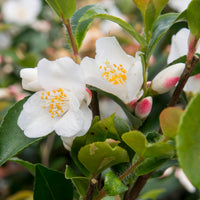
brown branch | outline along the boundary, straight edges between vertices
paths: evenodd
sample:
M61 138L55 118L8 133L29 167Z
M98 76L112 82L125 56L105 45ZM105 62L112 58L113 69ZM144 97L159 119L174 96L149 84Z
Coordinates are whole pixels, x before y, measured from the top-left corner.
M93 113L93 118L96 116L100 116L99 103L98 99L98 95L96 91L92 91L92 100L90 105Z
M92 200L93 199L93 195L95 191L96 186L97 188L98 182L95 178L91 178L89 184L89 185L85 198L85 200Z

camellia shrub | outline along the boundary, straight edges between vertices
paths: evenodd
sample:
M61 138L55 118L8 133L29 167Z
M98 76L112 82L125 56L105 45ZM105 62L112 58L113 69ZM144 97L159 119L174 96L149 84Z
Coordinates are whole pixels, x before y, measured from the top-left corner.
M76 0L45 0L59 17L65 27L67 44L71 49L73 57L62 57L54 61L44 58L40 60L34 68L23 68L20 72L23 89L33 92L31 95L16 103L6 114L0 128L0 164L3 165L6 161L11 160L25 166L35 177L33 200L70 200L74 199L97 200L122 199L126 200L143 199L155 199L163 190L150 190L141 196L140 192L150 178L160 177L168 167L182 167L182 176L187 176L193 191L200 189L200 71L198 66L200 47L199 43L200 31L200 0L193 0L187 3L187 9L180 13L172 13L161 14L169 0L132 0L140 12L143 19L143 32L139 33L133 26L124 20L110 14L100 5L87 5L76 10ZM46 167L41 164L35 164L13 157L20 151L54 133L60 137L65 149L70 154L71 162L66 164L66 169L64 173ZM94 58L88 57L81 58L79 52L86 34L95 18L112 21L117 24L135 40L140 46L135 56L129 55L123 50L116 36L99 37L96 41L96 52ZM161 40L172 26L176 27L179 22L187 23L187 27L178 31L171 39L171 50L165 67L161 70L150 80L148 74L152 55ZM126 119L119 118L113 114L104 119L100 118L99 96L113 101L122 109ZM5 10L10 10L14 1L10 1L2 8L8 21L20 24L19 19L15 15L19 5L10 13ZM30 19L25 17L27 13L23 12L22 24L31 24L38 13L40 9L35 0L31 0L34 2L30 11L34 17ZM114 113L110 104L107 108L110 113ZM20 0L19 3L26 7L26 1Z

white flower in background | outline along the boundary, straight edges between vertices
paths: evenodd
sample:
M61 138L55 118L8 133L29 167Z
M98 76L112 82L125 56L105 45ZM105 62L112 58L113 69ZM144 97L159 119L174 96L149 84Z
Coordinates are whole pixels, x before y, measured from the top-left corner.
M1 40L0 45L0 50L3 50L9 48L11 45L11 37L9 33L5 32L0 32L0 42Z
M172 37L172 41L171 48L168 58L168 64L172 62L182 56L187 55L189 46L188 42L190 33L189 29L185 28L182 28L177 34ZM195 94L199 92L200 92L200 78L199 76L200 74L197 74L197 75L190 77L187 82L183 90L186 92L191 92ZM200 53L200 41L197 46L196 53Z
M81 65L86 81L86 83L90 85L98 88L119 97L123 101L127 104L134 100L139 99L142 93L141 89L143 82L143 72L141 60L140 56L137 54L135 58L126 54L120 46L115 37L104 37L97 40L96 45L96 55L95 59L90 58L86 57L82 60Z
M2 5L2 11L3 19L8 23L14 23L20 25L29 25L33 23L36 19L41 10L41 0L6 0Z
M187 9L188 6L191 1L192 0L170 0L168 3L169 6L175 10L179 11L177 12L182 12L186 9Z
M177 35L173 35L171 45L171 49L168 58L167 62L168 64L172 62L182 56L187 55L189 47L189 43L188 45L190 33L189 29L185 28L182 29L175 34ZM196 53L200 53L200 43L198 43Z
M37 69L37 78L35 76L35 71L33 71L33 76L36 81L38 76L39 83L41 88L43 88L31 96L26 102L23 107L23 109L18 119L18 124L21 129L24 130L24 134L28 137L33 138L45 136L55 130L57 134L63 137L74 137L84 135L90 127L92 116L91 110L88 108L91 98L86 90L85 83L82 77L80 66L75 63L71 58L66 57L53 61L49 61L46 59L42 59L38 64ZM31 72L27 72L29 79ZM22 70L21 74L24 74L24 70Z
M153 80L152 79L151 86L152 90L158 93L158 94L162 94L167 92L175 86L179 80L182 73L184 69L185 65L186 64L181 63L177 63L179 64L176 64L166 68L157 74Z
M190 181L185 174L181 168L178 168L177 170L176 168L175 175L180 182L188 192L193 193L196 191L196 188L192 185Z
M114 0L103 0L100 5L109 13L107 14L123 19L125 21L127 21L126 17L125 17L117 7ZM117 32L122 30L121 26L120 26L117 24L109 20L105 20L101 22L100 26L100 30L105 34L115 34Z

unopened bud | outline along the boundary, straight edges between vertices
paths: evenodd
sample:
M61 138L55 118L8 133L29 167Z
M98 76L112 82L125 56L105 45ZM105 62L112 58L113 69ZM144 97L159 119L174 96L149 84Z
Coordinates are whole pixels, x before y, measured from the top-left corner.
M152 81L151 89L159 94L162 94L167 92L175 86L179 80L182 73L184 69L185 65L186 64L180 63L176 64L175 64L163 70L159 73L156 76Z
M25 90L33 91L37 92L36 91L42 90L42 88L39 82L37 72L37 68L25 68L20 71L20 76L22 79L22 85Z
M148 96L150 97L147 97L143 99L138 103L137 104L135 110L135 114L138 118L143 119L144 119L150 114L152 106L152 97Z

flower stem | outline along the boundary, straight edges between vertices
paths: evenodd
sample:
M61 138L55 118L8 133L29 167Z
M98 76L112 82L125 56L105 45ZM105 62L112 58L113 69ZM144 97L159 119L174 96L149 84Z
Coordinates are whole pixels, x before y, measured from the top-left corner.
M64 15L62 15L62 19L65 26L67 30L71 44L73 52L74 61L78 64L80 64L80 59L78 51L78 48L73 35L71 27L70 21L69 19L65 19Z

